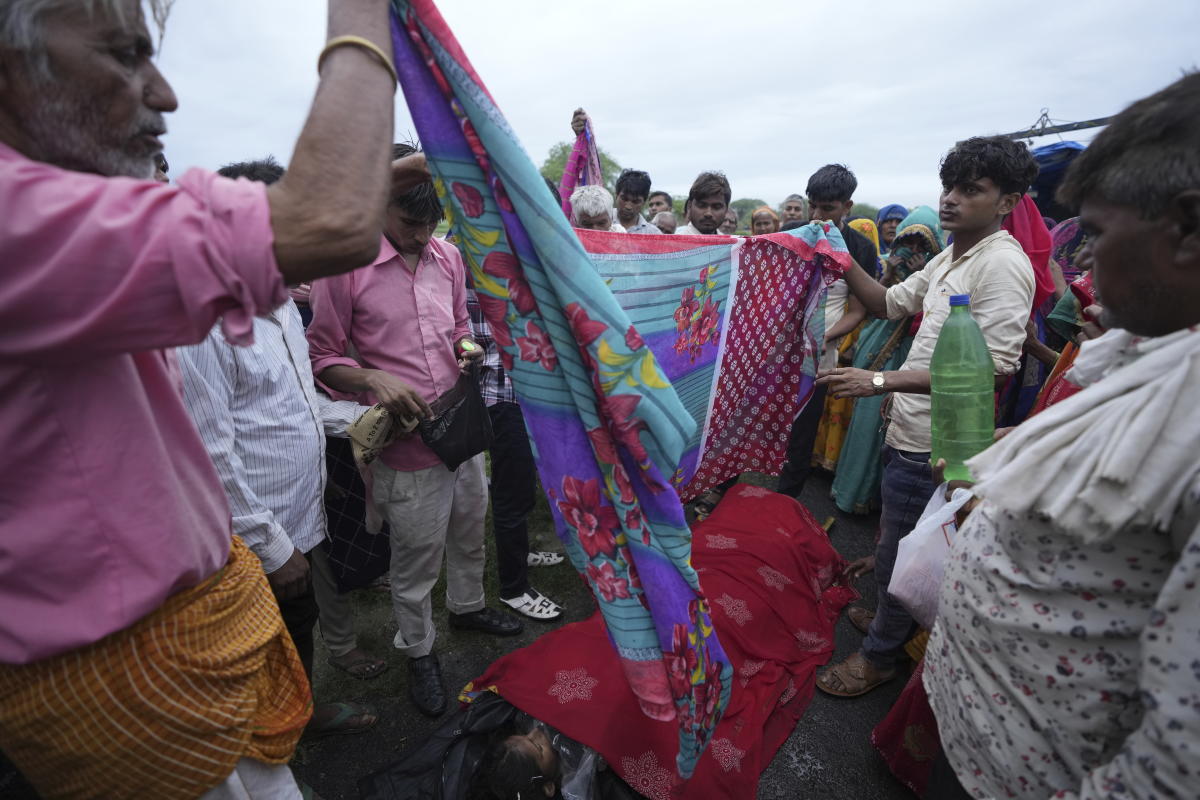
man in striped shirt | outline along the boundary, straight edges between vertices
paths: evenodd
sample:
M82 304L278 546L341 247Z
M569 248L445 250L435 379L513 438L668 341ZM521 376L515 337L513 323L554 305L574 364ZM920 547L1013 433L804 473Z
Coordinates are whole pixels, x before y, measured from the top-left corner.
M281 614L311 683L314 648L313 630L319 616L335 630L353 629L353 608L338 591L327 560L319 545L327 531L323 500L326 486L325 435L346 436L346 428L370 408L351 401L333 401L315 389L301 317L294 300L290 300L254 322L254 345L239 348L227 343L218 323L203 342L175 350L183 376L184 401L216 468L231 508L233 529L260 560L280 607ZM368 707L349 703L317 704L307 730L309 735L360 732L372 726L377 718ZM285 172L273 159L230 165L219 170L220 175L274 184ZM338 661L369 659L362 651L334 655ZM384 661L370 658L372 678L386 669Z

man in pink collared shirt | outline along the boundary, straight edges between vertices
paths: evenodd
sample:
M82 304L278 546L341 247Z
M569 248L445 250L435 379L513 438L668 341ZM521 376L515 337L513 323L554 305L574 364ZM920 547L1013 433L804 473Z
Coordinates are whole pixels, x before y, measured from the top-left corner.
M329 389L362 397L363 402L380 403L402 416L429 416L429 403L455 386L465 360L482 358L483 350L472 341L466 302L466 276L462 258L454 246L431 236L444 213L431 182L391 197L379 256L371 266L356 272L314 282L311 293L313 316L308 332L313 372ZM447 564L447 603L451 625L505 636L518 634L523 628L516 618L484 606L484 523L487 499L482 452L451 472L416 435L393 442L372 465L373 499L387 518L391 529L391 590L398 629L393 643L409 660L409 695L420 711L434 717L444 712L448 701L434 647L431 594L440 573L444 554ZM398 159L415 151L408 145L397 145L392 155Z
M271 659L294 659L260 568L247 569L240 542L231 550L230 514L217 475L182 402L172 347L200 341L219 318L231 343L249 344L252 320L286 300L285 285L350 269L374 259L385 205L394 83L379 54L361 46L338 47L325 58L319 91L285 179L271 188L191 169L173 187L149 181L175 95L152 61L153 45L138 0L109 0L91 3L1 3L0 12L0 390L0 448L6 462L0 476L0 746L43 796L245 796L245 774L262 781L279 797L299 796L285 764L306 717L307 682ZM386 0L330 0L329 34L362 36L391 54ZM269 743L256 714L286 694L302 713L276 720ZM191 651L226 636L236 645L262 633L259 652L212 651L190 662ZM211 615L223 597L239 597L246 612L217 623ZM340 181L327 181L330 162L341 164Z

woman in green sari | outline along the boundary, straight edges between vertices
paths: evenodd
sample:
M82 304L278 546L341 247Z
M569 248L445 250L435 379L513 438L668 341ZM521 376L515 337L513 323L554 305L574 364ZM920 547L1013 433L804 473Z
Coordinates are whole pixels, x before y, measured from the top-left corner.
M858 398L842 449L831 494L839 510L852 513L869 513L879 507L881 472L880 452L884 437L881 409L884 399L883 395ZM901 282L920 269L946 246L936 211L926 206L921 206L912 210L899 226L884 271L882 282L886 287ZM906 359L920 320L919 315L901 320L874 319L864 327L857 343L853 366L874 372L898 369Z

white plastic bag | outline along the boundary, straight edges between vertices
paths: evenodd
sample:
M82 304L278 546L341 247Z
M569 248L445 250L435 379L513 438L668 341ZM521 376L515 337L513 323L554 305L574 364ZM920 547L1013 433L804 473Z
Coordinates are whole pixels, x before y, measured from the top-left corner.
M887 591L904 606L925 630L931 630L936 616L945 563L954 537L957 531L956 512L974 496L969 489L961 488L955 490L950 500L945 500L946 484L944 483L935 490L915 528L899 542L897 557Z

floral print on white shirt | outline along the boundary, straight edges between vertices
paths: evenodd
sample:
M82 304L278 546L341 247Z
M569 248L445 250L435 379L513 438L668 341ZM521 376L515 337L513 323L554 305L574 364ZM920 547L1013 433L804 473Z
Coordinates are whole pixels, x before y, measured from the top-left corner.
M1086 544L1035 515L1014 515L984 501L960 531L947 565L937 623L927 651L925 682L945 751L963 786L977 798L1200 798L1200 502L1194 485L1175 515L1169 531L1124 531L1104 542Z

